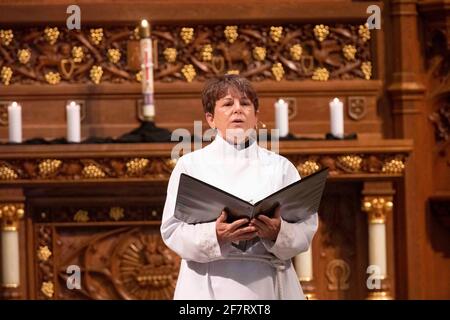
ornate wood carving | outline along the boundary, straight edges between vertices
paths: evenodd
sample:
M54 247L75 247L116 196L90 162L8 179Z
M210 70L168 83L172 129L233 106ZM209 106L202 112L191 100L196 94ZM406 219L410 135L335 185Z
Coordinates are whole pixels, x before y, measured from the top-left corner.
M152 37L154 42L155 70L155 80L164 82L183 81L202 81L215 75L227 73L239 73L255 81L268 79L283 80L296 80L311 79L315 80L371 78L372 68L369 40L370 32L364 25L352 24L317 25L307 24L303 25L291 24L278 26L246 24L237 26L213 25L201 25L194 27L156 25L152 27ZM139 36L135 28L127 26L104 27L94 26L84 28L80 31L69 31L61 27L10 29L0 29L0 57L1 81L3 85L15 84L104 83L136 83L140 81L139 66Z
M8 161L0 161L0 180L15 180L19 179L68 181L71 180L114 179L141 178L156 178L154 179L168 178L175 164L170 158L158 157L152 158L126 158L82 159L27 159Z
M358 121L362 119L366 115L367 111L366 101L365 97L349 97L348 100L348 114L351 119Z
M439 108L439 110L435 112L430 115L430 119L433 123L435 128L435 137L437 141L448 141L450 138L450 103L447 103Z
M36 222L43 223L70 223L77 222L81 225L86 222L92 223L137 221L160 221L162 218L163 203L159 203L154 205L146 205L137 203L134 205L126 205L117 206L99 205L87 204L82 206L68 205L59 205L46 206L34 205L35 218Z
M152 179L168 179L176 162L170 158L160 157L138 158L105 158L99 159L32 159L0 160L0 181L18 181L22 180L45 181L77 181L101 179L133 179L137 178ZM356 174L367 174L402 175L407 155L403 154L324 154L311 156L289 155L290 160L296 165L301 175L306 176L324 167L330 167L330 176Z
M0 220L1 230L9 231L16 231L19 226L19 221L23 218L24 214L24 203L2 203L0 206Z
M58 274L59 290L56 295L60 299L88 298L93 299L172 299L179 268L179 258L165 246L160 237L158 228L150 227L122 227L111 229L101 229L91 230L87 235L76 228L58 228L56 240L58 259L55 269ZM66 285L68 275L66 271L69 265L75 265L79 267L81 272L81 289L68 289Z
M349 280L351 272L350 266L345 260L339 259L334 259L327 264L326 272L326 276L328 281L328 290L333 291L340 291L340 290L344 291L349 289Z
M37 298L42 299L53 299L55 291L54 272L53 236L53 228L50 226L41 225L36 228L36 247L35 247L37 270L37 286L38 290L37 294Z
M370 174L383 174L388 175L403 174L406 158L406 154L344 154L332 155L322 154L324 155L302 156L289 156L289 158L296 166L301 176L306 176L315 172L325 167L328 167L330 176L348 175L361 173Z

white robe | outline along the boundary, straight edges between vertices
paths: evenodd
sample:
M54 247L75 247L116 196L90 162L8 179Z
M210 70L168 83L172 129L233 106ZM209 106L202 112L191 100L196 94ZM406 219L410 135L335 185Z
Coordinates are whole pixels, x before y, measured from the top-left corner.
M189 225L173 217L180 174L185 173L228 192L247 201L255 202L300 179L297 168L285 158L254 143L248 147L240 150L226 141L218 134L213 142L202 149L186 154L179 159L170 177L162 220L161 233L165 244L182 258L174 299L305 299L291 260L296 255L307 250L318 227L317 213L304 222L290 223L282 220L280 230L276 241L261 240L248 249L246 253L261 255L270 255L282 260L283 266L276 267L263 261L241 260L227 258L243 252L229 244L219 245L216 234L215 222Z

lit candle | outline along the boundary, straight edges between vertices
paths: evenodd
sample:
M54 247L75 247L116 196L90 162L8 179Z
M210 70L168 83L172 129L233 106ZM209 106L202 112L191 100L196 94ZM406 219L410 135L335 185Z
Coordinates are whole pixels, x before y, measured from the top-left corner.
M22 141L22 109L20 105L16 102L12 102L8 107L8 112L9 134L9 142L14 143L21 143Z
M275 103L275 125L277 130L278 128L279 132L279 136L281 137L285 137L289 134L289 130L288 109L288 105L284 100L280 99Z
M330 115L331 133L336 137L343 138L344 136L344 127L343 108L343 104L338 98L334 98L329 104L330 110Z
M140 44L141 54L142 86L142 92L144 96L143 116L147 120L153 120L155 114L154 97L153 69L152 46L152 42L150 36L150 26L147 20L142 20L140 27Z
M297 255L294 259L295 269L299 280L302 281L311 281L313 278L313 263L312 250L312 246L311 244L308 250Z
M80 106L73 101L72 101L66 106L67 126L67 141L70 142L79 143L81 139L80 138Z

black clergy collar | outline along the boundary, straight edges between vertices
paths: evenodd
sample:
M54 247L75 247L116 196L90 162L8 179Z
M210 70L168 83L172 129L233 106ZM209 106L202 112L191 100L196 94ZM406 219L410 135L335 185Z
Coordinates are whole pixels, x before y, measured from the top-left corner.
M244 142L240 143L236 143L230 142L218 134L217 134L222 140L232 146L238 150L242 150L246 149L252 145L255 141L255 139L251 139L249 136Z

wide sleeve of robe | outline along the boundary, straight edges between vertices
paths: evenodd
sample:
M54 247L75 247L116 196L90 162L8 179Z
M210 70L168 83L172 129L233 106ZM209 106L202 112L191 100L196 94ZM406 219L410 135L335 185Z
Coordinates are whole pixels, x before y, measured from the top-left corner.
M288 260L300 253L308 250L314 235L318 227L318 214L316 213L307 219L307 220L295 223L290 223L281 219L281 225L279 233L275 242L268 240L261 240L266 249L282 260ZM300 179L300 175L294 165L287 160L283 164L283 187L288 185Z
M178 161L170 177L168 185L166 201L164 207L161 228L162 239L167 246L182 258L188 261L194 261L202 263L209 262L223 258L223 251L228 245L220 246L217 238L215 221L211 222L192 225L181 221L174 217L174 213L179 181L181 173L187 173L183 164L183 156Z

